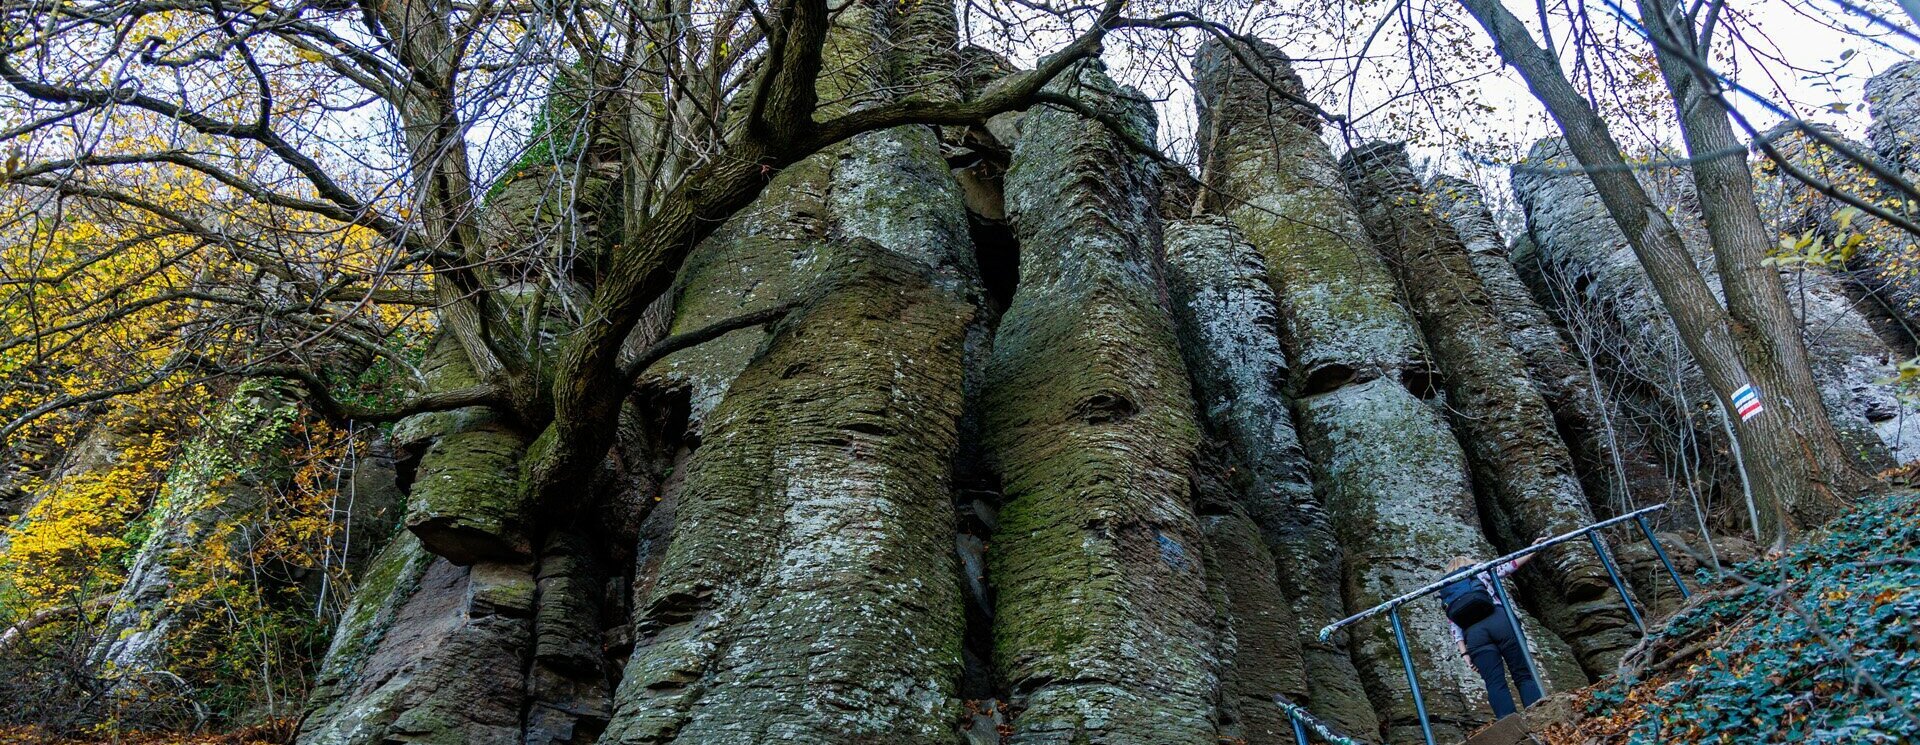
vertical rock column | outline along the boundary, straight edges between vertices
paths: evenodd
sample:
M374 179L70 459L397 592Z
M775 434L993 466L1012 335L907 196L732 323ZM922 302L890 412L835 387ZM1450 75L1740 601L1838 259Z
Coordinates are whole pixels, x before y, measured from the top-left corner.
M1471 267L1485 291L1493 311L1499 315L1513 348L1522 356L1530 378L1552 412L1593 510L1605 517L1637 507L1671 500L1677 489L1644 441L1620 423L1620 414L1601 389L1591 362L1570 348L1553 318L1528 290L1507 256L1507 247L1476 184L1445 175L1435 177L1428 187L1438 214L1451 225L1464 244Z
M535 580L528 567L496 564L463 567L428 552L415 535L401 530L374 560L346 611L317 674L297 740L302 745L383 745L392 741L444 745L517 745L523 742L522 718L526 700L525 674L532 638Z
M958 414L961 336L970 308L930 286L921 268L864 240L821 257L843 281L783 325L707 419L705 440L688 461L671 542L645 604L636 610L636 648L616 698L616 713L604 741L621 743L948 742L955 710L950 690L958 668L959 600L953 567L946 477Z
M1403 144L1374 142L1353 149L1340 162L1370 236L1395 272L1439 366L1449 414L1462 436L1491 532L1502 551L1523 549L1533 537L1576 531L1595 520L1574 473L1573 459L1555 429L1553 416L1509 338L1457 232L1436 214L1414 175ZM1548 551L1532 566L1545 568L1524 577L1549 580L1545 588L1525 581L1553 631L1575 646L1582 667L1596 678L1613 672L1623 651L1635 641L1631 617L1615 595L1605 567L1587 545L1573 542Z
M1864 91L1873 120L1868 131L1871 146L1882 161L1910 180L1920 173L1920 63L1906 61L1892 66L1869 80Z
M389 540L357 583L317 674L297 740L302 745L375 745L386 742L516 744L524 742L523 716L529 703L526 675L532 646L538 587L533 560L483 561L464 566L435 553L415 530L401 529ZM517 437L490 407L470 407L409 417L395 426L391 440L403 459L420 459L408 488L411 515L439 513L445 506L480 501L505 507L518 470ZM451 390L476 382L461 350L443 337L423 365L429 390ZM506 510L479 511L474 517L483 519L514 514Z
M1322 643L1317 630L1346 615L1341 596L1342 550L1326 512L1312 488L1310 465L1293 424L1286 387L1290 367L1278 335L1278 310L1264 259L1225 218L1214 216L1168 223L1166 231L1168 280L1184 349L1208 430L1226 443L1245 478L1234 479L1235 500L1246 518L1208 518L1210 545L1237 534L1239 521L1250 518L1270 553L1284 601L1288 603L1300 664L1284 658L1258 659L1243 640L1233 666L1272 669L1276 675L1302 675L1306 687L1298 701L1348 732L1374 732L1379 724L1349 655L1345 631ZM1256 709L1271 702L1247 703ZM1284 641L1276 647L1293 652Z
M748 295L803 303L762 342L744 333L738 374L725 371L731 362L702 353L682 361L705 365L725 395L694 403L700 442L668 481L674 503L664 552L648 530L633 628L635 644L603 743L951 743L959 709L953 690L960 670L961 598L954 562L950 475L960 414L965 352L975 312L964 208L928 132L912 128L864 138L786 169L803 191L770 189L736 234L774 252L752 273L718 261L693 268L695 276L711 276L719 307ZM890 4L856 3L841 12L829 41L822 100L862 100L887 79ZM703 302L689 283L681 304Z
M1528 243L1515 250L1511 260L1536 296L1547 301L1581 354L1593 357L1625 416L1623 426L1656 449L1667 473L1688 492L1684 506L1698 506L1699 490L1718 487L1737 499L1741 489L1729 458L1725 427L1716 411L1716 399L1679 340L1668 315L1626 241L1562 140L1549 138L1533 145L1525 162L1512 168L1512 186L1526 217Z
M1013 723L1015 743L1201 744L1215 742L1214 706L1216 683L1200 529L1190 508L1188 469L1198 435L1189 388L1157 276L1160 233L1155 167L1100 124L1049 106L1028 113L1007 180L1008 205L1023 247L1019 288L998 328L984 402L987 448L1008 495L989 554L997 594L996 655L1021 713ZM1152 141L1154 124L1148 105L1085 66L1053 85L1117 117L1135 138Z
M1345 553L1345 597L1348 611L1361 610L1417 588L1440 575L1452 556L1490 558L1494 551L1481 534L1461 448L1437 410L1414 394L1427 388L1427 370L1414 321L1396 300L1394 279L1370 246L1313 115L1272 91L1269 81L1298 96L1301 84L1280 50L1264 44L1233 54L1226 44L1212 40L1202 47L1194 63L1198 86L1206 210L1230 217L1265 258L1279 310L1281 343L1294 364L1291 381L1301 437ZM1430 602L1402 609L1414 663L1430 711L1443 738L1485 718L1481 683L1455 649L1443 614ZM1417 719L1391 632L1384 620L1362 624L1355 630L1355 665L1393 741L1417 737ZM1240 57L1252 59L1259 70L1247 70Z

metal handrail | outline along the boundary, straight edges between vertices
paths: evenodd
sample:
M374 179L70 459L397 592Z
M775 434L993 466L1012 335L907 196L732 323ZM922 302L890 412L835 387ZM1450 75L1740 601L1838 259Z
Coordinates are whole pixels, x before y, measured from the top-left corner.
M1435 741L1399 610L1403 606L1465 577L1484 574L1491 577L1519 645L1525 664L1535 681L1542 682L1516 613L1495 568L1503 564L1585 536L1594 548L1635 625L1645 634L1646 625L1598 531L1603 528L1629 521L1635 522L1658 556L1683 598L1691 596L1675 566L1646 521L1646 516L1666 508L1665 504L1658 504L1583 527L1461 571L1452 572L1420 588L1328 625L1319 632L1319 639L1324 642L1340 629L1383 614L1388 616L1425 743L1433 745ZM1307 745L1306 711L1287 701L1283 705L1293 722L1297 743Z
M1369 741L1360 739L1341 732L1312 714L1307 709L1279 694L1274 694L1271 699L1290 718L1297 745L1309 745L1308 737L1310 733L1329 745L1375 745Z
M1646 515L1666 509L1666 504L1656 504L1566 533L1548 540L1473 566L1468 570L1452 572L1420 588L1333 623L1321 629L1318 635L1321 641L1326 641L1340 629L1393 610L1438 590L1457 580L1461 575L1470 576L1489 571L1502 564L1520 557L1530 555L1594 532L1599 529L1628 521L1640 522L1663 562L1679 584L1679 577L1670 560L1643 523ZM1601 554L1611 573L1611 561L1602 550ZM1688 594L1682 583L1680 587L1684 597Z

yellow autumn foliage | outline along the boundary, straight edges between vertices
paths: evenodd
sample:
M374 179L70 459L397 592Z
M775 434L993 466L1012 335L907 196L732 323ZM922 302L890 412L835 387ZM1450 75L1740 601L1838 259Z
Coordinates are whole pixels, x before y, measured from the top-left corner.
M0 610L19 617L114 590L123 578L121 557L130 549L128 531L131 522L150 504L162 483L180 437L183 420L157 391L131 397L120 407L92 422L103 452L88 454L89 468L77 468L48 483L27 485L39 497L15 525L0 528L6 550L0 553Z

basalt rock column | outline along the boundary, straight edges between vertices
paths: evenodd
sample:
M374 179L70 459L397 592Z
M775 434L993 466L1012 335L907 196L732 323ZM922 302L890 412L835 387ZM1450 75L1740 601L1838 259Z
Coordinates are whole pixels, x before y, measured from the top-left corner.
M1466 247L1452 227L1436 214L1413 173L1403 144L1372 142L1351 150L1340 162L1373 241L1395 271L1439 366L1449 414L1462 437L1482 501L1482 511L1502 551L1524 548L1533 537L1569 533L1595 521L1575 475L1572 457L1555 430L1553 417L1492 307L1493 301L1470 264ZM1635 641L1631 617L1613 594L1607 571L1587 546L1567 544L1548 551L1535 562L1552 584L1533 594L1552 629L1576 648L1583 668L1596 678L1613 672L1623 651Z
M1236 501L1265 541L1291 613L1301 658L1300 671L1311 684L1298 701L1348 732L1372 732L1378 729L1378 720L1361 687L1343 632L1325 643L1316 634L1322 626L1346 615L1341 596L1341 547L1325 510L1313 489L1309 462L1298 440L1285 391L1290 367L1279 338L1278 312L1265 261L1230 222L1217 216L1170 222L1166 229L1168 283L1187 360L1207 428L1232 450L1246 477L1233 479ZM1290 660L1274 659L1249 662L1292 671ZM1237 520L1219 521L1230 528Z
M1592 364L1569 346L1553 318L1529 291L1507 256L1508 249L1476 184L1441 174L1428 185L1437 213L1452 226L1464 245L1472 269L1505 327L1510 343L1522 357L1532 382L1542 395L1569 450L1592 509L1602 517L1621 513L1635 506L1665 502L1673 498L1676 488L1644 441L1620 422L1620 414L1601 389Z
M603 741L629 743L881 742L944 742L951 739L951 685L958 668L959 596L954 577L946 473L954 442L965 304L930 286L922 267L867 241L852 241L822 253L841 282L784 324L706 420L704 441L687 462L674 533L653 589L636 615L637 646L620 687L615 717Z
M1443 573L1451 556L1492 557L1494 551L1481 534L1461 448L1438 411L1414 394L1428 387L1417 327L1396 299L1394 278L1370 245L1313 115L1271 91L1268 80L1298 93L1301 85L1280 50L1263 44L1236 55L1222 42L1207 42L1194 62L1199 95L1205 210L1228 216L1265 258L1279 309L1281 343L1294 364L1291 383L1300 434L1345 553L1344 594L1348 611L1363 609L1420 587ZM1446 737L1483 718L1480 681L1456 652L1444 617L1426 605L1403 613L1427 705ZM1382 620L1355 629L1355 664L1394 741L1418 736L1414 708L1388 625ZM1240 57L1252 58L1259 70L1244 68Z
M954 562L950 475L960 417L965 353L974 312L963 206L927 131L898 131L840 147L785 170L799 190L770 190L734 234L775 252L749 273L719 261L693 268L721 291L744 277L747 296L801 303L769 336L746 332L737 374L712 366L724 395L711 405L694 401L700 442L668 481L673 500L671 530L663 537L647 531L633 625L635 646L617 695L615 715L602 743L951 742L959 708L953 690L960 670L961 596ZM852 85L855 75L885 81L887 5L855 4L836 18L823 89ZM701 352L702 365L735 363ZM701 291L686 285L682 308ZM847 99L824 89L824 100Z
M1908 61L1893 66L1872 78L1867 84L1864 91L1873 120L1868 132L1871 144L1881 160L1910 181L1920 174L1920 63Z
M1907 355L1915 350L1920 327L1920 240L1899 228L1833 200L1796 181L1768 161L1761 162L1762 178L1756 183L1762 211L1786 234L1797 239L1809 231L1829 239L1826 249L1833 250L1832 240L1844 234L1858 234L1861 238L1845 268L1858 286L1871 295L1860 303L1887 344ZM1800 170L1848 192L1871 199L1894 196L1869 170L1785 124L1763 135L1772 139L1773 146ZM1872 80L1868 88L1877 118L1870 132L1881 140L1892 139L1882 157L1903 152L1897 126L1904 123L1914 128L1905 139L1920 137L1920 104L1893 96L1916 83L1904 73L1920 72L1920 66L1902 65ZM1870 158L1875 150L1848 138L1828 125L1814 124L1825 135ZM1843 209L1856 215L1843 229L1838 220Z
M463 567L428 552L416 536L402 530L373 562L342 619L317 676L297 741L303 745L381 745L392 742L493 745L513 745L524 742L522 718L526 701L525 673L532 641L535 580L527 567L493 564Z
M1625 417L1623 424L1657 449L1666 472L1690 491L1717 486L1736 496L1741 492L1714 396L1675 333L1671 321L1625 239L1561 139L1547 139L1535 144L1524 163L1513 167L1512 187L1526 215L1527 241L1512 254L1512 261L1533 292L1557 315L1581 353L1594 357Z
M1201 532L1189 505L1187 469L1199 434L1171 320L1158 292L1158 183L1154 166L1098 123L1048 106L1028 112L1007 179L1008 206L1023 246L1045 246L1022 257L1019 288L998 329L984 400L987 446L1008 496L988 558L999 591L995 621L996 655L1021 713L1013 724L1015 743L1187 744L1214 743L1215 675ZM1152 141L1154 124L1149 108L1095 70L1083 67L1055 85L1119 118L1136 138Z

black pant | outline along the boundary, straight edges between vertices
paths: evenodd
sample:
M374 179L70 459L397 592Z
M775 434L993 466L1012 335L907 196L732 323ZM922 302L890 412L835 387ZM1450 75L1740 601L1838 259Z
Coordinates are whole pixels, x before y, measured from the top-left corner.
M1485 682L1490 702L1497 719L1516 713L1515 707L1507 686L1506 672L1510 671L1521 696L1523 705L1530 706L1541 698L1541 691L1526 663L1509 614L1503 606L1494 613L1465 630L1464 636L1470 660Z

